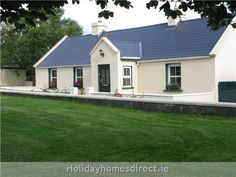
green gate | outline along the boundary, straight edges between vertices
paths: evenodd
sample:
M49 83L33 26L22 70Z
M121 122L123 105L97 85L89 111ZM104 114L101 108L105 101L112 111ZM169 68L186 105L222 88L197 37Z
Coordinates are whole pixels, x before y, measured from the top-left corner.
M231 81L233 82L219 82L218 86L219 94L219 102L232 102L236 103L236 81Z

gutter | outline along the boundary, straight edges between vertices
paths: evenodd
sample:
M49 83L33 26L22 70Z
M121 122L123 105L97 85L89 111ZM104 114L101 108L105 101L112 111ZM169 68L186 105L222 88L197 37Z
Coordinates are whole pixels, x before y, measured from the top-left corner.
M67 68L80 67L89 67L92 65L90 64L86 64L82 65L74 65L60 66L54 66L40 67L36 67L37 69L41 69L54 68Z
M181 57L175 58L161 59L146 60L139 61L140 63L144 63L157 62L169 61L184 60L193 60L204 59L208 59L213 58L216 56L214 55L207 55L209 56L204 56L190 57Z
M142 58L140 57L121 57L121 60L140 60Z

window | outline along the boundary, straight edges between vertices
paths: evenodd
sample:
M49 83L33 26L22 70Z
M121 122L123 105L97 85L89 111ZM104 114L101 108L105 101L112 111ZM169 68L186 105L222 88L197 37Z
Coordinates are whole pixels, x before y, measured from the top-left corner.
M57 70L55 69L49 69L49 88L57 88Z
M74 68L74 87L83 88L83 71L82 67L76 67L78 68Z
M132 87L132 67L130 66L124 66L123 69L123 87Z
M167 64L167 83L166 90L181 90L181 65L179 64Z

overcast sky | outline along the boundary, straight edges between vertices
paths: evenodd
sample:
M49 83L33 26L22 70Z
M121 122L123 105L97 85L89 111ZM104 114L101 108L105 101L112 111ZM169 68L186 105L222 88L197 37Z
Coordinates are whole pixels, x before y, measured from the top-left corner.
M167 22L167 18L165 17L163 12L161 12L157 9L153 9L149 10L145 7L148 0L131 0L132 4L134 8L128 10L114 5L111 1L106 9L114 12L114 17L106 20L102 17L102 21L108 25L108 31L112 30L128 28L151 25L156 24ZM100 7L96 5L94 1L82 0L79 5L73 5L70 3L64 6L65 12L64 17L69 18L76 20L82 27L83 25L84 33L85 34L91 33L91 24L98 21L98 14L101 10ZM199 18L199 15L191 11L186 11L186 18L188 19Z

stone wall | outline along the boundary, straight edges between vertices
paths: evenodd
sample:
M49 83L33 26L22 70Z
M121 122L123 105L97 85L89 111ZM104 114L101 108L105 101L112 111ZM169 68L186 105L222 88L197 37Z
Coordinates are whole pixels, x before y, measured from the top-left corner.
M236 118L236 103L197 103L183 102L163 101L159 101L136 98L104 97L99 97L79 95L61 94L55 93L33 92L12 91L6 90L1 90L1 95L11 95L29 97L41 98L56 99L67 100L78 101L80 102L101 105L107 105L116 107L141 110L148 111L152 111L170 113L194 114L201 115L206 115L223 116L227 117L230 116Z

